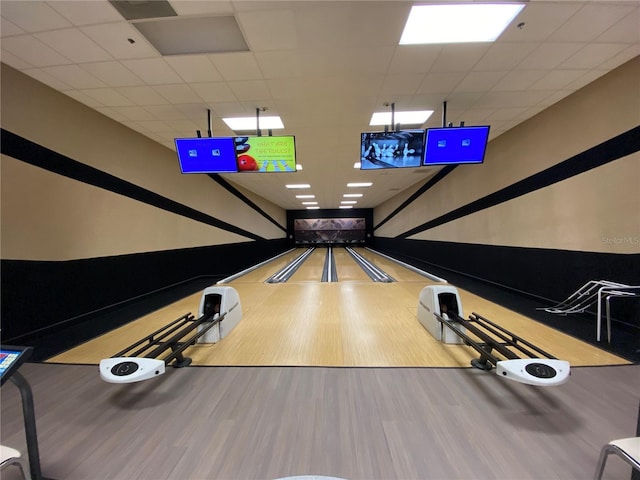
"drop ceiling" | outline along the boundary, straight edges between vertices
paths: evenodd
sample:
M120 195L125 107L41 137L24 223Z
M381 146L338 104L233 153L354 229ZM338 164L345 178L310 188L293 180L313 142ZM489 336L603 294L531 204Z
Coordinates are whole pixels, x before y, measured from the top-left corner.
M224 174L224 178L288 210L305 208L296 193L314 194L320 208L339 208L349 182L373 182L373 186L362 190L356 208L374 208L397 193L436 174L438 167L368 171L353 169L359 158L360 132L380 130L368 125L372 112L390 110L435 110L426 124L411 127L441 127L446 101L446 122L491 125L491 140L640 54L640 1L561 1L531 0L495 43L399 46L398 42L413 1L171 1L164 22L203 21L219 16L236 25L246 46L217 53L163 54L142 34L144 23L161 20L141 17L129 21L108 1L0 1L1 23L1 61L174 151L175 137L194 137L199 129L206 135L209 111L214 136L234 135L221 118L235 116L280 115L285 127L272 133L295 135L298 161L303 170L292 174ZM310 183L310 190L300 193L284 188L286 183ZM133 5L157 2L120 2Z

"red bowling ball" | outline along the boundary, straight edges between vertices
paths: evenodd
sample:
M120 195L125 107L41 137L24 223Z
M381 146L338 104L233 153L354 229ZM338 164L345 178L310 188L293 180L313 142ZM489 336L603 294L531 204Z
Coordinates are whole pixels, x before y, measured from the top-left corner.
M258 165L255 159L248 155L239 155L238 158L238 169L241 171L254 171L259 169Z

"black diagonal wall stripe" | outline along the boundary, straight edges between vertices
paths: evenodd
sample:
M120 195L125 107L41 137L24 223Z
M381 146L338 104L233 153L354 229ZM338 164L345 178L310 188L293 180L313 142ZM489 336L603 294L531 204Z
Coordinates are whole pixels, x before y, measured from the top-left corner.
M510 200L575 176L631 154L640 151L640 125L590 149L529 177L432 220L399 235L395 238L407 238L413 235Z
M443 168L430 179L421 187L377 225L374 228L374 230L382 226L401 211L440 181L455 169L458 165L451 165Z
M266 219L272 223L286 233L286 228L280 225L278 222L265 212L257 205L224 179L218 174L212 174L208 175L221 186L235 196L241 200L260 214Z
M173 213L243 236L255 240L266 240L255 234L196 210L97 169L67 157L6 130L2 128L0 140L0 151L4 154L16 159L78 181L98 187L136 200Z

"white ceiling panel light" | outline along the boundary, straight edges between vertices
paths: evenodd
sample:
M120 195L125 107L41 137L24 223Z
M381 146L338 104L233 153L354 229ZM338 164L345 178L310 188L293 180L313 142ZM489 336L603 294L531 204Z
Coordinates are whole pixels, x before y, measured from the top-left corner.
M408 125L420 125L426 122L433 113L433 110L425 110L421 111L394 111L393 120L395 124ZM369 123L370 126L391 125L392 117L392 113L389 111L385 112L374 112Z
M354 207L351 205L341 205L340 204L339 209L350 209Z
M359 193L355 194L343 194L343 197L346 198L358 198L363 197L363 194Z
M311 199L315 198L315 195L311 194L307 195L296 195L295 197L299 199Z
M321 208L318 206L307 206L306 209L309 210L317 210Z
M232 131L242 131L257 130L258 124L258 118L254 116L252 117L246 117L224 118L222 119ZM283 129L284 126L280 117L278 116L260 116L259 121L259 125L260 129Z
M287 184L284 186L288 189L306 189L310 188L310 184Z
M412 7L400 40L400 45L485 42L495 41L525 6L521 3L500 3L492 4L470 3L466 4L420 5Z
M373 185L373 183L371 182L354 182L352 183L348 183L347 186L349 188L354 188L369 187Z

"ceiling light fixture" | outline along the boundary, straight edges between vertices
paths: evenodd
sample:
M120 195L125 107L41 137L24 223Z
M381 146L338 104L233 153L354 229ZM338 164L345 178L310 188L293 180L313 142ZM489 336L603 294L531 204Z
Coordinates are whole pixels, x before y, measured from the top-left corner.
M401 45L482 42L488 42L495 41L519 13L524 8L524 4L516 3L484 4L469 3L465 4L417 5L412 7L399 43Z
M343 194L343 197L348 198L358 198L363 197L363 194L359 193L355 194Z
M354 207L350 205L342 205L338 207L340 208L338 209L350 209Z
M406 111L394 112L393 117L394 123L404 125L419 125L424 124L433 113L433 110L425 110L421 111ZM369 123L370 126L391 125L392 117L392 112L374 112Z
M357 204L357 201L341 201L340 203L344 205L355 204Z
M317 210L321 208L318 206L309 206L307 207L306 208L306 209L311 210Z
M222 119L232 131L237 131L256 130L258 125L258 119L255 117L248 117L224 118ZM278 116L260 116L259 121L259 125L261 129L283 129L284 126L280 117Z
M310 199L315 198L315 195L311 194L307 195L296 195L295 197L299 199Z
M316 201L306 201L301 203L304 205L316 205L319 203Z
M359 182L361 183L356 182L354 183L348 183L347 186L348 188L352 188L369 187L373 185L373 183L371 182Z
M288 184L284 186L288 189L306 189L310 188L310 184Z

